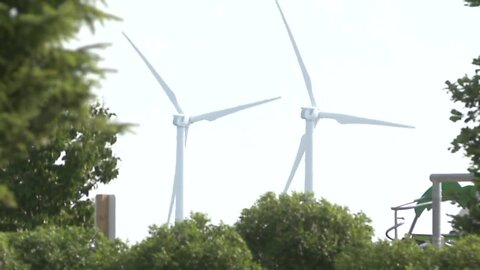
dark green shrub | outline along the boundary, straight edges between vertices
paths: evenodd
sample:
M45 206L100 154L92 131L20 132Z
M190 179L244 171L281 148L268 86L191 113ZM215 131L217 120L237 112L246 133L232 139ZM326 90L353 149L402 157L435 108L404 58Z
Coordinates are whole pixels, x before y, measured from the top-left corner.
M29 267L21 262L17 256L15 250L11 247L9 238L10 238L13 233L0 233L0 265L1 265L0 269L5 270L27 270L30 268Z
M405 270L403 269L430 270L434 269L438 266L439 250L432 247L421 248L417 243L412 240L400 240L391 242L387 241L380 241L369 245L363 248L355 248L346 250L336 258L335 265L335 270L368 270L372 269L385 270Z
M369 224L370 220L362 213L352 215L347 208L332 204L323 199L318 202L312 194L295 193L291 195L283 194L278 197L273 193L266 193L250 208L244 209L236 226L237 230L247 243L257 261L267 269L333 269L333 263L336 256L347 247L362 247L370 243L373 233L373 229Z
M120 256L126 249L126 245L118 241L111 241L106 238L99 232L93 229L88 229L76 227L59 228L57 227L44 227L33 231L29 231L13 233L8 234L8 243L2 242L4 250L8 252L21 263L28 266L28 268L15 268L9 265L17 262L4 261L6 269L38 269L61 270L67 269L72 270L96 270L117 269Z
M441 252L441 256L439 257L439 261L440 269L462 269L467 270L480 269L480 237L475 235L468 235L455 242L455 244L451 246L444 247Z
M335 270L365 270L369 269L390 270L430 270L434 269L449 270L467 270L480 269L480 236L469 235L460 239L451 246L446 246L440 249L430 246L422 248L413 241L409 240L393 241L395 242L380 241L361 249L353 249L347 250L337 257L335 264Z
M252 258L251 254L246 244L234 229L226 225L211 225L206 217L200 214L193 214L191 218L182 222L178 222L173 226L164 225L160 227L151 227L149 237L140 243L132 247L125 261L126 269L173 270L177 269L200 270L208 269L211 270L231 270L258 269Z

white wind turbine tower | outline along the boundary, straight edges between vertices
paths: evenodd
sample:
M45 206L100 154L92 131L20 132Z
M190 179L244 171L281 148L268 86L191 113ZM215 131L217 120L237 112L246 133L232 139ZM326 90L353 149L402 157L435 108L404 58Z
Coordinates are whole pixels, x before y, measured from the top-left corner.
M123 34L131 45L142 59L163 89L174 106L177 112L174 116L173 123L177 128L176 161L175 176L169 211L167 224L171 222L170 221L174 202L175 204L175 221L182 221L184 217L183 207L184 163L184 153L186 141L186 137L188 133L188 129L190 125L196 122L204 120L209 121L213 121L224 116L262 104L279 99L280 97L273 98L251 103L216 111L211 112L194 116L186 116L179 104L174 93L165 82L145 57L129 38L124 32Z
M376 125L406 128L414 128L411 126L365 118L343 114L323 112L319 111L313 94L311 81L289 26L281 8L277 0L275 1L287 31L302 73L309 96L311 104L311 107L302 107L301 116L306 122L306 129L305 133L301 138L299 148L290 174L286 185L283 192L287 192L300 162L305 153L305 192L313 192L313 132L320 118L334 119L341 124L359 124Z

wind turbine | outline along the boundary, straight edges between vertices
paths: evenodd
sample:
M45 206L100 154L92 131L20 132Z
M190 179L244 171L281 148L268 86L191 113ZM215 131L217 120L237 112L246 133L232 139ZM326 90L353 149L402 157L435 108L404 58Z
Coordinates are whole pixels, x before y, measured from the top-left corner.
M411 126L388 122L343 114L322 112L318 109L313 93L311 80L292 33L281 8L277 0L275 0L282 19L288 34L303 76L310 100L311 106L307 107L302 107L301 116L306 122L305 134L301 138L300 143L295 160L286 185L283 192L287 192L300 162L305 153L305 192L313 192L313 132L320 118L334 119L341 124L357 124L376 125L406 128L414 128Z
M141 58L163 89L175 108L177 113L173 117L173 123L177 128L176 161L175 176L167 223L170 223L170 220L174 203L175 203L175 221L182 221L184 217L183 208L184 166L184 153L189 126L194 123L203 120L212 121L230 114L256 106L279 99L280 97L273 98L246 104L198 115L194 116L189 116L185 115L177 100L177 99L174 93L141 52L129 38L125 33L122 33Z

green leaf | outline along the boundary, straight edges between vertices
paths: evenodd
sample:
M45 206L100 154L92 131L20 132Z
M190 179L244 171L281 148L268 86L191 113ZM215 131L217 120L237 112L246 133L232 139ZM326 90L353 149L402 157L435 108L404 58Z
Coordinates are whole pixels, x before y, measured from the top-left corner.
M17 207L14 194L4 185L0 185L0 203L4 205L4 207L13 208Z
M463 114L459 111L455 109L452 109L451 112L450 120L453 122L456 122L462 119L463 118Z

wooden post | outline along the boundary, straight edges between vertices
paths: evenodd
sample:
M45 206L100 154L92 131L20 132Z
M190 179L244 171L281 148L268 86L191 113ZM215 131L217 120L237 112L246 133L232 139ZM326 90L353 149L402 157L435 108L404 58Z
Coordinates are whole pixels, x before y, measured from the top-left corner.
M115 196L113 195L100 194L95 196L95 226L106 236L111 240L115 239Z

